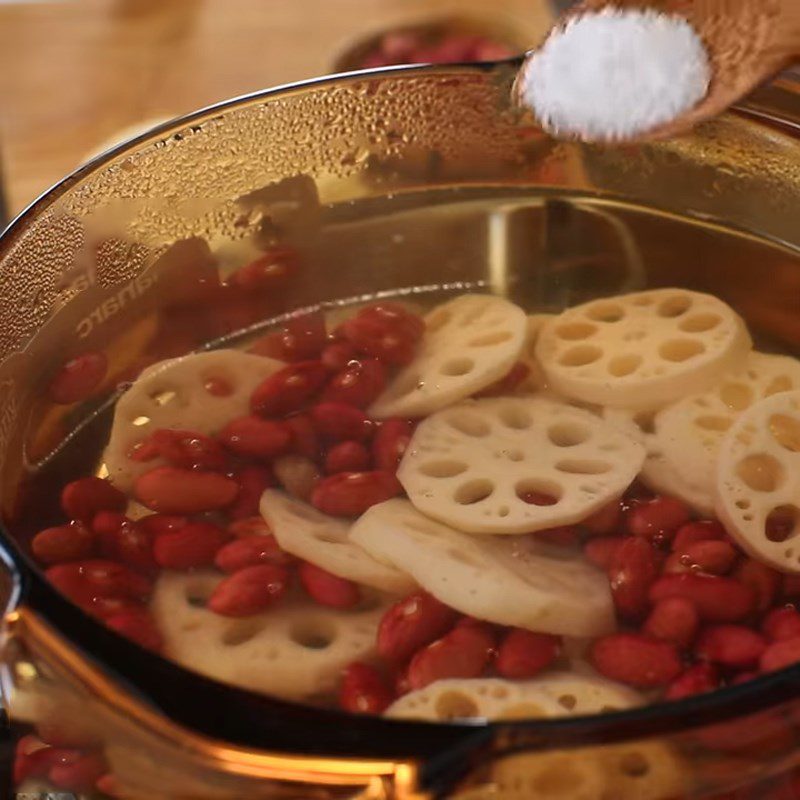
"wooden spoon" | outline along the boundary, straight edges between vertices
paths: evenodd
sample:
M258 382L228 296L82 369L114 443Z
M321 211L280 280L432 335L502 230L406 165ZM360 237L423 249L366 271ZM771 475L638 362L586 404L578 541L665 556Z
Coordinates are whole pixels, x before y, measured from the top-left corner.
M564 14L555 25L557 29L576 16L608 8L647 10L684 17L693 27L705 44L712 70L712 76L707 96L696 105L664 125L626 139L640 141L673 137L687 132L697 124L718 115L742 99L758 86L772 78L800 57L800 0L649 0L584 0ZM519 83L535 50L528 53L517 77ZM520 89L515 85L514 95L519 103Z

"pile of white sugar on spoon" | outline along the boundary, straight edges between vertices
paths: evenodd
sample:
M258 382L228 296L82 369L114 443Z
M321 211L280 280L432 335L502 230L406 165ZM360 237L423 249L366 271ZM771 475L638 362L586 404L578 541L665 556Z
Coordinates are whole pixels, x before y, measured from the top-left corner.
M531 108L544 128L557 135L604 141L624 140L650 131L669 122L693 107L707 95L712 72L705 46L691 25L683 18L651 11L625 11L611 8L577 15L551 33L541 48L529 57L518 78L517 91L520 102Z

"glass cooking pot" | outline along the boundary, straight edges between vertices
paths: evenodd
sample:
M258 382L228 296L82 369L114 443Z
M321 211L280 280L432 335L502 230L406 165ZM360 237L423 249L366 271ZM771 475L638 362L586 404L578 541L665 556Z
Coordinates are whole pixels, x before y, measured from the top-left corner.
M553 142L507 104L515 63L488 65L392 69L327 78L233 100L160 127L102 156L64 180L21 215L0 240L0 446L4 557L14 583L4 625L3 695L12 720L71 726L101 746L125 798L294 798L564 798L594 800L697 798L754 785L750 798L775 797L776 780L799 764L800 666L695 699L595 717L464 725L397 722L296 705L217 683L151 654L104 628L54 591L29 556L29 537L53 511L55 488L78 464L97 463L115 389L150 361L224 341L296 309L398 293L423 299L476 288L506 295L528 307L551 311L597 296L652 286L676 285L715 293L735 307L766 346L800 353L800 226L800 97L791 82L776 82L742 107L681 140L617 150ZM266 295L237 294L217 281L226 264L211 259L207 243L252 237L287 242L301 253L300 267L284 286ZM69 358L101 352L107 368L92 393L73 402L53 402L52 378ZM598 785L599 764L614 780Z

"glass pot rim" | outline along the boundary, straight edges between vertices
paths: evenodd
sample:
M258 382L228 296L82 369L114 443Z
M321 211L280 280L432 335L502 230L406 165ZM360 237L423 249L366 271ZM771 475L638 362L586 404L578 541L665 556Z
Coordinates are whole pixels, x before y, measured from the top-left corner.
M454 757L437 763L437 771L464 759L466 752L533 747L545 749L614 742L679 732L695 726L726 721L773 707L798 696L800 689L800 665L696 697L625 711L583 717L470 724L450 724L394 721L378 717L360 717L336 711L314 709L253 693L207 679L138 647L100 625L51 588L41 574L5 531L0 530L0 557L13 567L15 582L12 604L20 604L10 617L29 609L53 627L52 636L68 648L73 646L103 674L126 684L125 692L135 689L135 698L200 734L263 750L303 753L312 752L374 758L432 758L447 752ZM501 62L436 66L419 65L356 71L297 82L232 98L168 121L103 153L77 168L28 205L0 235L0 263L32 220L86 179L119 157L185 128L226 112L261 103L284 94L314 90L368 77L387 79L410 74L484 74L510 79L521 60L517 58ZM786 77L760 90L732 112L800 138L800 84ZM156 694L159 681L167 685L178 681L190 691L203 690L205 709L177 708ZM259 711L220 728L220 719L244 708ZM279 719L281 724L259 725L252 719L265 711ZM137 680L137 670L147 671L157 677L146 685ZM313 724L313 742L308 739L309 724Z

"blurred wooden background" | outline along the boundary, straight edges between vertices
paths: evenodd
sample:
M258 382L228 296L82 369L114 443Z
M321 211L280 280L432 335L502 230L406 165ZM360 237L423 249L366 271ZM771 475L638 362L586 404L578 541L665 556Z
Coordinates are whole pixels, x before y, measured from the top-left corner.
M506 23L536 41L550 20L547 0L62 0L58 2L0 2L0 150L10 213L15 213L119 131L143 121L177 115L225 98L270 86L329 73L336 57L359 37L399 24L454 15Z

